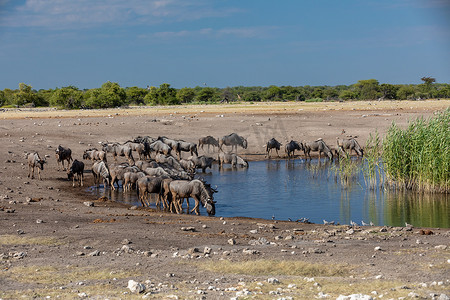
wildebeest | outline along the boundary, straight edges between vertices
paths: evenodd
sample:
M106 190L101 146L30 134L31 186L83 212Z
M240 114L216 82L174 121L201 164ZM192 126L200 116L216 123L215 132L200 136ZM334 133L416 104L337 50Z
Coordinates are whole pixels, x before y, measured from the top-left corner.
M171 147L160 140L158 140L150 144L150 151L164 154L165 155L170 155L172 150L172 148Z
M77 180L80 186L83 186L84 168L84 163L75 159L72 164L67 174L69 181L71 178L73 182L73 186L75 186L75 180Z
M123 185L123 191L131 190L133 186L134 186L138 179L143 177L147 175L143 172L125 172L123 175L123 182L122 187Z
M73 161L72 156L71 157L72 152L70 148L66 148L59 145L55 152L56 159L57 161L58 169L59 171L59 163L61 162L63 169L64 170L65 170L64 165L64 161L67 160L67 169L69 166L71 161Z
M152 168L150 167L143 170L145 174L149 175L150 176L164 177L166 178L170 177L170 174L165 170L161 167Z
M282 144L279 142L274 138L273 138L269 140L266 145L266 157L269 157L270 159L270 153L272 149L275 149L278 157L279 157L279 155L278 151L279 151Z
M195 165L193 161L185 159L181 159L179 162L181 166L182 166L184 170L190 173L194 173L195 171Z
M190 160L195 163L194 164L196 169L199 168L203 169L202 170L202 172L205 172L207 168L211 168L212 167L212 163L216 160L214 158L206 156L198 156L196 157L192 156L187 159Z
M210 150L210 146L212 146L214 151L214 147L219 147L219 140L218 140L211 136L207 136L205 137L201 137L198 142L198 147L204 150L203 147L205 145L209 146L208 147L208 154Z
M249 166L247 161L241 157L233 153L228 153L220 152L219 155L219 164L221 168L223 165L224 164L231 164L233 168L236 168L238 166L240 166L246 168Z
M170 147L172 151L176 151L174 152L179 153L179 142L175 140L168 138L164 136L159 136L158 139Z
M235 133L231 133L231 134L222 137L219 141L219 149L223 151L222 148L223 145L232 146L231 150L232 152L234 148L236 153L237 151L237 147L238 145L245 149L247 149L247 140L241 136Z
M113 156L115 161L117 161L117 156L125 156L128 160L130 165L134 164L134 160L131 147L128 145L121 145L118 143L103 143L103 147L102 150L106 152L112 153Z
M195 205L191 212L194 211L198 216L199 212L199 207L200 201L206 209L209 215L215 215L215 202L213 197L213 193L218 191L207 184L197 179L191 181L179 180L175 180L170 182L169 187L172 197L172 201L176 202L180 199L188 198L193 198L195 201ZM181 203L175 204L176 213L180 213Z
M123 179L123 174L126 172L133 172L137 173L141 170L135 166L129 166L128 164L124 163L125 164L114 165L109 168L110 172L111 180L111 182L110 182L112 190L116 190L114 184L116 183L119 188L119 184L118 181L121 180L123 185L124 177Z
M28 177L31 177L31 179L34 179L34 169L37 168L38 172L38 176L39 180L41 180L41 176L40 171L44 169L44 164L47 163L45 159L44 160L40 158L39 154L37 152L27 153L28 168L29 167Z
M101 150L97 150L96 148L92 148L92 149L85 150L83 155L83 159L89 159L93 161L100 160L107 162L106 153L105 151Z
M132 150L137 152L138 155L141 160L145 159L151 155L149 155L150 149L149 145L147 142L139 143L131 141L128 141L123 144L130 146Z
M97 161L93 164L92 168L92 172L94 177L94 182L98 187L99 182L102 178L103 181L104 187L106 189L107 185L108 187L110 183L110 174L109 169L106 163L102 160L103 161Z
M345 153L345 150L349 150L350 154L349 152L350 156L352 154L352 150L354 150L357 155L362 157L363 155L363 150L357 141L353 138L340 139L338 136L336 139L338 148L342 149Z
M333 158L333 154L331 150L325 142L320 138L318 140L311 142L307 142L303 143L304 147L305 160L307 156L311 159L310 151L318 151L319 153L319 161L321 158L321 153L325 153L331 161Z
M295 154L295 150L303 150L303 144L293 140L290 141L290 142L285 145L285 152L290 160L292 154L293 157Z
M174 157L170 155L168 156L160 153L155 156L155 161L159 163L165 163L180 171L185 170L178 160Z
M177 149L179 159L181 159L181 152L190 152L191 156L195 155L198 156L197 145L194 143L187 142L183 141L179 140L181 141L178 141L178 151Z
M144 206L150 206L148 199L148 195L152 193L154 193L158 194L158 204L160 200L162 195L162 188L161 190L163 178L159 177L148 176L144 176L144 177L139 178L136 183L136 187L139 199L141 202L143 207Z

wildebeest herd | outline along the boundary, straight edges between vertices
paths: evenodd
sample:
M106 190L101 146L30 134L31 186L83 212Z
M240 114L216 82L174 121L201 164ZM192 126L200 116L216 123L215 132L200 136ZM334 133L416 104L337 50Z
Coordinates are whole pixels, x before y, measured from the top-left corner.
M149 198L153 193L156 198L156 206L172 212L181 213L184 200L186 199L188 213L189 211L189 199L193 198L195 202L194 208L190 211L199 214L199 204L206 208L207 214L215 215L215 203L213 195L217 190L196 175L196 170L201 169L204 173L216 160L221 168L224 164L231 164L232 168L242 167L248 168L248 161L236 154L238 145L246 150L248 144L246 139L234 132L219 139L209 136L200 138L197 144L161 136L157 138L146 136L139 136L123 143L116 143L101 142L101 150L94 148L86 149L82 156L83 160L92 161L91 169L95 185L103 184L105 188L116 190L121 186L124 192L135 189L139 200L143 206L150 206ZM310 142L299 142L292 140L285 145L285 153L289 159L294 158L295 150L304 151L305 159L311 158L310 151L319 151L319 160L323 152L329 159L341 155L347 155L346 150L355 151L359 156L363 156L363 150L354 138L346 139L337 138L337 149L333 150L321 139ZM57 164L61 163L74 187L77 181L79 186L83 186L85 163L72 158L72 152L70 148L59 145L55 152ZM37 167L39 180L46 160L41 158L37 152L27 154L29 170L28 177L34 178L34 171ZM273 138L266 143L266 156L270 157L271 150L275 148L278 157L282 144ZM199 156L198 149L203 149L206 144L209 153L210 147L218 147L217 159L205 155ZM117 163L118 156L126 157L127 162ZM224 146L232 147L230 152L224 152ZM182 152L188 153L189 157L182 159ZM133 153L137 154L139 160L135 160ZM107 156L112 157L113 162L107 160ZM67 169L63 164L67 160Z

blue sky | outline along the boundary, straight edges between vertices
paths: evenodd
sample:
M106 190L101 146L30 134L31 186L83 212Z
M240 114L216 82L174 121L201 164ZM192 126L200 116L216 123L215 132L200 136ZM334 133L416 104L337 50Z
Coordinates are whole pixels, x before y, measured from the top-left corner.
M259 0L70 0L0 0L0 89L16 89L21 81L37 89L46 89L73 85L81 89L99 87L106 81L118 82L122 87L168 84L176 88L201 86L205 84L210 87L289 85L295 86L316 85L349 85L363 79L376 79L381 83L421 83L422 76L431 76L441 83L450 83L450 0L316 0L312 1L290 0L273 1Z

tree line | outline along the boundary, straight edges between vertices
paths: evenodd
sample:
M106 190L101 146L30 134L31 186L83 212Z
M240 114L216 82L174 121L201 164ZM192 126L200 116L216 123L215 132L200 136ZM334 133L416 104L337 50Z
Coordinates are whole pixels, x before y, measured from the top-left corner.
M143 88L134 86L123 88L117 83L107 81L99 88L81 90L74 86L46 90L44 89L36 90L24 83L19 83L19 88L15 90L9 89L0 90L0 107L29 107L48 106L69 109L81 109L118 107L132 105L172 105L190 103L251 102L272 101L302 101L311 102L361 100L415 100L435 98L450 98L450 84L437 83L434 77L421 77L422 84L403 84L399 85L380 83L376 79L360 80L356 83L351 85L325 86L286 86L250 87L241 86L221 88L205 87L198 86L193 88L186 87L179 89L174 88L165 82L158 87L150 86Z

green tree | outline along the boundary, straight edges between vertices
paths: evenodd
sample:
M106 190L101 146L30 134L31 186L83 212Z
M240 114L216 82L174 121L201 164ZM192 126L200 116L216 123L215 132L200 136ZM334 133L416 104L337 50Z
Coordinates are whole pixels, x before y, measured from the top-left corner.
M434 89L433 84L436 80L435 78L431 77L422 77L421 79L423 82L424 83L419 85L420 92L424 93L423 98L430 98L432 97L432 93Z
M83 98L83 93L77 88L73 86L70 86L57 89L53 92L49 100L51 105L61 107L68 109L76 109L81 107Z
M382 97L385 99L397 99L397 92L399 88L391 84L381 84L380 87L380 92L382 93Z
M281 90L279 87L272 85L264 92L263 97L263 99L267 101L280 101L281 99Z
M167 105L178 104L180 103L176 96L176 89L170 87L170 84L164 83L162 84L161 84L159 88L153 87L150 88L150 92L145 96L145 102L152 105Z
M197 94L196 99L198 102L217 102L219 97L215 90L213 88L209 87L204 87L206 88L202 88Z
M366 80L359 80L354 86L357 93L360 100L371 100L380 98L381 94L379 92L379 84L378 80L374 79L370 79Z
M222 89L221 98L222 99L221 102L227 102L225 103L236 101L236 97L234 92L232 88L228 87Z
M14 94L13 103L15 105L19 107L24 105L28 103L35 105L36 95L32 90L31 86L24 83L19 83L19 90Z
M413 86L408 85L404 85L400 87L397 92L397 99L403 100L407 100L413 98L411 97L415 94L415 90Z
M257 91L245 91L242 95L242 100L246 102L260 102L262 99L261 93Z
M343 100L348 100L357 99L358 95L353 91L350 89L346 89L348 90L342 90L339 95L339 98Z
M130 104L141 105L139 104L144 104L144 99L148 92L146 89L133 86L135 87L130 87L125 89L126 95L126 103Z
M190 103L194 101L196 94L194 89L186 87L183 88L177 91L176 96L177 100L181 103Z

